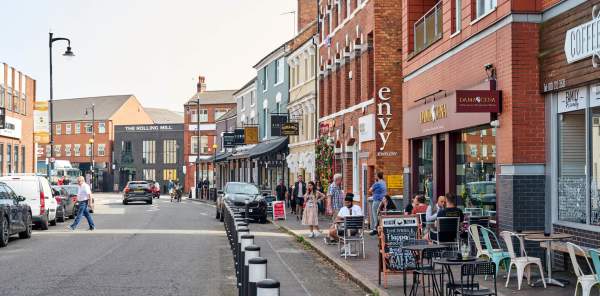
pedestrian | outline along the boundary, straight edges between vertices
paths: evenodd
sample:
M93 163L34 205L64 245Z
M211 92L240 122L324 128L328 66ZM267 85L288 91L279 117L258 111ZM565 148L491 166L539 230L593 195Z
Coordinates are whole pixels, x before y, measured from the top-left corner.
M296 213L296 204L295 200L293 196L293 185L290 185L288 188L288 205L291 209L291 213L294 214Z
M57 185L60 186L64 185L65 178L66 177L62 176L57 180Z
M303 175L298 175L297 180L294 185L293 193L293 197L295 201L296 209L296 216L297 220L300 220L301 215L302 217L304 202L304 196L306 193L306 184L303 180Z
M336 217L338 212L343 206L344 194L341 188L342 180L342 175L338 173L334 175L333 181L329 186L327 195L328 201L327 199L328 207L331 205L333 217Z
M279 201L284 201L285 199L287 188L288 187L284 184L284 180L282 179L280 179L279 184L276 186L275 191L276 200Z
M377 234L377 214L380 204L384 198L387 194L387 187L385 182L383 178L384 176L383 172L379 171L376 175L376 181L369 190L369 192L372 196L373 200L371 210L371 221L370 219L371 233L369 234L373 235Z
M317 203L325 197L323 193L315 190L315 182L310 181L307 186L307 190L304 196L304 205L305 203L302 219L302 225L309 226L310 234L307 236L310 238L317 237L320 235Z
M203 182L203 198L208 199L208 189L210 185L209 181L206 177Z
M171 195L172 193L173 187L174 189L174 184L173 180L170 179L168 182L167 186L168 194Z
M325 212L325 198L322 199L318 201L318 210L319 214L324 214ZM315 182L315 191L319 192L323 194L325 193L321 181L317 179Z
M84 177L80 176L77 179L78 188L77 199L79 206L78 211L74 222L67 228L74 231L80 223L82 216L85 216L87 220L89 226L89 230L92 231L96 228L91 215L88 209L88 203L93 202L93 198L91 194L91 190L89 185L85 181Z

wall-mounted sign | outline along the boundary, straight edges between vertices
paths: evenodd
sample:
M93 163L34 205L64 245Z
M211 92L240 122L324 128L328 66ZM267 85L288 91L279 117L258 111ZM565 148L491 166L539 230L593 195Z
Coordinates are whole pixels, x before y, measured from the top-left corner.
M216 130L216 124L208 124L204 123L206 124L200 124L200 131L209 131ZM191 131L197 131L198 129L198 125L193 123L189 123L191 124L188 124L188 130Z
M359 134L359 142L362 142L375 140L375 114L371 114L360 117L358 122Z
M12 138L21 139L22 133L22 121L19 119L11 117L6 116L5 119L5 125L4 129L0 129L0 134L1 136L10 137Z
M328 120L327 120L320 122L319 126L320 130L320 134L323 135L328 134L335 126L335 121L332 119Z
M592 63L593 67L598 67L598 63L600 60L600 43L598 43L600 31L600 12L595 5L592 11L592 20L575 27L566 32L564 48L567 61L569 64L592 56Z
M223 140L223 147L226 148L231 148L235 147L235 133L233 132L226 132L222 134Z
M174 129L175 128L171 125L134 125L130 126L124 126L124 130L127 131L144 131L142 132L151 131L149 132L158 131L170 131Z
M34 104L34 109L33 113L34 119L34 142L41 144L47 144L50 142L49 131L50 131L49 126L49 122L48 101L36 101Z
M423 124L426 123L430 122L434 122L440 119L446 118L448 115L446 104L435 104L435 103L430 106L431 107L420 112L420 116L419 123Z
M482 112L499 113L500 109L501 91L495 90L456 90L456 112Z
M587 91L586 87L578 87L580 88L571 89L559 92L558 97L558 113L568 112L583 109L587 107Z
M246 126L248 127L244 127L244 133L245 141L244 143L248 145L251 144L258 144L259 140L258 142L259 135L258 137L258 127L256 126Z
M298 136L299 134L299 126L298 122L285 122L287 123L283 123L281 127L281 134L284 136Z
M388 188L391 189L403 189L403 175L387 175L387 178L386 183Z
M378 90L377 95L380 102L377 105L377 117L379 124L380 130L378 133L381 140L382 144L379 149L380 151L384 151L389 138L392 132L388 130L389 124L392 118L391 105L389 101L392 97L388 95L391 93L391 89L388 87L383 87Z
M286 113L285 115L279 114L274 114L272 115L271 116L271 137L275 137L282 136L282 125L287 122L288 118Z
M245 143L245 138L244 129L242 128L236 128L234 131L234 145L244 145Z

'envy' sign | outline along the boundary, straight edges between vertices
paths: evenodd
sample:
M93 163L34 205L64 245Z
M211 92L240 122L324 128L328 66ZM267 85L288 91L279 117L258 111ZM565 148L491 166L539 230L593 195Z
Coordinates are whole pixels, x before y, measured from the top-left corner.
M389 87L381 87L378 92L378 96L381 102L377 104L377 111L378 121L380 125L381 129L378 133L382 141L382 145L378 150L383 151L392 132L387 130L392 116L391 110L391 106L389 101L391 97L386 95L390 93L391 91Z

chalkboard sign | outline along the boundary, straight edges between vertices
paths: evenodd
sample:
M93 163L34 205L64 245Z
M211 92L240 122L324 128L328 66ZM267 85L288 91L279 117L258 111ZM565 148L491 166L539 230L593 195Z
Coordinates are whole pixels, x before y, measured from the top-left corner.
M388 255L386 265L387 269L397 271L408 269L415 268L415 259L411 252L402 250L402 246L412 244L417 238L418 229L417 218L415 217L387 217L383 216L381 219L381 224L383 228L383 238L385 245L385 251Z

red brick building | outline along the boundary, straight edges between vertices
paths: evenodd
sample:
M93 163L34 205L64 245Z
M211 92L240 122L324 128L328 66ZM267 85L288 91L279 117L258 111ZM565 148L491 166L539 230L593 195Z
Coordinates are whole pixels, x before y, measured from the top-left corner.
M197 92L184 106L184 146L185 180L184 189L189 190L194 186L196 178L196 162L199 158L199 180L208 179L212 187L214 183L213 172L213 157L215 153L213 146L217 143L216 124L216 120L229 111L236 108L236 102L233 96L234 90L223 90L207 91L204 76L199 76L199 80L197 84Z
M402 46L401 1L393 0L374 0L364 1L346 0L334 1L320 0L319 5L318 55L319 73L318 81L319 97L318 102L320 141L327 141L335 146L334 150L333 169L335 173L342 173L344 182L343 186L345 191L354 193L357 201L364 202L367 190L374 180L374 172L381 170L387 176L390 195L402 194L402 148L401 144L402 134L401 124L402 120Z
M410 196L422 192L432 199L447 192L452 192L461 196L464 207L481 207L489 211L497 211L499 227L503 229L544 229L545 171L546 102L539 92L539 67L538 63L540 23L544 9L551 5L550 1L468 0L403 0L402 27L404 122L402 163L405 168L405 195ZM499 105L499 110L493 111L480 102L487 100ZM478 90L471 102L463 90ZM465 101L472 103L470 112L462 112ZM501 90L501 100L497 95Z

